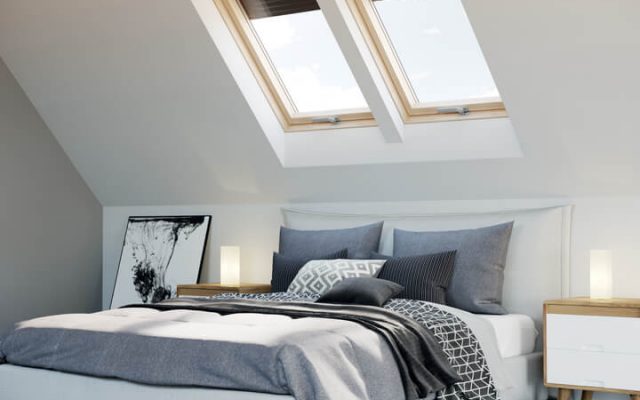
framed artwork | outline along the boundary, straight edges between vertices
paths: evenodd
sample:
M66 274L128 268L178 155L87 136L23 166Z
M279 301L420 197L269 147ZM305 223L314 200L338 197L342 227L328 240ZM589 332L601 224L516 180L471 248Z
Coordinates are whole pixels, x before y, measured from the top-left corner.
M155 303L175 296L177 284L198 283L211 221L211 215L188 216L130 217L128 221L114 289L111 302L111 308L117 308L127 304Z

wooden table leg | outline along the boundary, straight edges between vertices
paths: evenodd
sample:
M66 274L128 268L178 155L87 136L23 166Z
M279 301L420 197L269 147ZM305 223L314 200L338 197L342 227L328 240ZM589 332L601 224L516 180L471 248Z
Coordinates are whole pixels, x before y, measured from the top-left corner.
M572 390L570 389L558 389L558 400L570 400L572 396Z
M592 391L586 391L586 390L582 392L582 396L581 399L584 400L592 400L594 392Z

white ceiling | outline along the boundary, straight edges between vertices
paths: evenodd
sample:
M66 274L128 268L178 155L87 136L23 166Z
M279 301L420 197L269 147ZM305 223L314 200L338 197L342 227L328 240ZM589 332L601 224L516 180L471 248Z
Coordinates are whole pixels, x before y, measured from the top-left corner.
M302 168L283 168L190 0L0 0L0 54L92 190L104 205L177 204L251 202L452 199L625 194L640 193L640 120L635 116L640 108L640 3L636 0L466 0L465 6L508 109L524 158Z

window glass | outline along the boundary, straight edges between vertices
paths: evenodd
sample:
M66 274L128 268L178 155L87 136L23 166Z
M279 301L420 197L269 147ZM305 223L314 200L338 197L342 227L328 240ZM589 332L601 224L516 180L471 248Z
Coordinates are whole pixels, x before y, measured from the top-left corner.
M418 103L431 106L480 103L500 101L500 96L465 11L459 0L382 0L374 2L375 9L393 47Z
M297 111L301 113L324 113L340 110L362 110L367 108L367 104L321 11L313 10L282 15L251 19L251 23L285 89Z

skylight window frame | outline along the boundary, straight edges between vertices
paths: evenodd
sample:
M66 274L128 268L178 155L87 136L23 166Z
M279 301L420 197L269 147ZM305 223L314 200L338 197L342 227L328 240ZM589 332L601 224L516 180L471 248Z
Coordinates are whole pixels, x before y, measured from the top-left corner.
M371 110L350 109L336 110L329 112L298 112L294 103L253 26L247 14L239 0L213 0L248 64L279 121L285 131L302 131L343 128L371 126L377 125Z
M472 101L461 99L457 102L429 103L420 103L381 19L372 0L346 0L346 1L361 32L385 81L393 99L405 123L417 123L475 119L498 118L508 117L503 101ZM454 106L465 106L467 112L463 113L452 112ZM444 113L442 108L447 108Z

